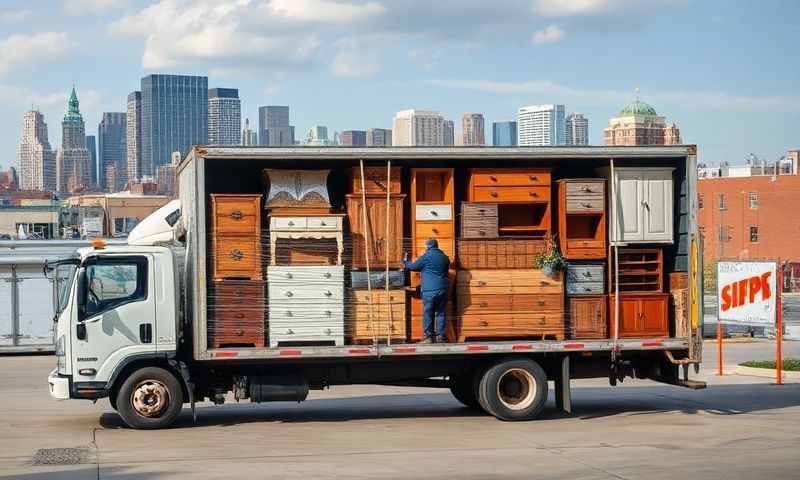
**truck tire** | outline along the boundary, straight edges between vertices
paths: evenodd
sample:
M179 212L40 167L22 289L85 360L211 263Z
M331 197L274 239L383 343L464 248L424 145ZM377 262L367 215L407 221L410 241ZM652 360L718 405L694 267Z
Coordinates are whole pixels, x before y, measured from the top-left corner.
M536 418L544 408L548 393L548 386L546 374L539 364L529 359L515 359L500 362L488 368L482 376L478 384L478 400L482 408L488 413L501 420L510 421L530 420Z
M463 377L453 377L451 380L451 384L450 389L453 396L461 403L465 406L472 409L479 409L481 408L476 396L472 376L465 376Z
M133 372L123 383L117 395L116 402L117 411L127 426L136 429L158 429L170 426L180 413L183 405L183 396L180 384L176 377L167 370L156 367L147 367Z

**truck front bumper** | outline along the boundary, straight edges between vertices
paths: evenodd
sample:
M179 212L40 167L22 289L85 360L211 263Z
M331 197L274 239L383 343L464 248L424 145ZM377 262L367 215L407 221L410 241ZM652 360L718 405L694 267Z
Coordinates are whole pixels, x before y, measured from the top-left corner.
M57 369L55 369L48 375L48 380L50 395L54 398L59 400L70 399L70 391L69 378L65 376L62 376L57 373Z

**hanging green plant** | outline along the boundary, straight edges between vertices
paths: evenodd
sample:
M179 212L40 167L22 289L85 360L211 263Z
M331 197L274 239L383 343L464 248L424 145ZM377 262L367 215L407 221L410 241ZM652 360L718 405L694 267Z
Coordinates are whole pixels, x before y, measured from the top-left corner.
M546 275L551 276L566 269L567 265L565 258L561 255L556 240L555 242L555 236L549 239L544 252L534 256L533 262L535 267L543 270Z

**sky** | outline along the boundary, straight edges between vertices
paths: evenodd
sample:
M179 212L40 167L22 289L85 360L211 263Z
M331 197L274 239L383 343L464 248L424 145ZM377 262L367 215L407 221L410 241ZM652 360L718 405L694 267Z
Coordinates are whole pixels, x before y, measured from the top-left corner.
M602 144L602 129L636 94L681 129L683 142L698 144L700 161L712 165L722 161L739 164L751 153L772 162L800 143L800 1L786 0L474 0L0 0L0 38L0 169L14 164L23 113L33 107L44 113L53 149L61 143L61 123L71 86L75 84L88 134L95 134L103 111L125 111L127 94L139 89L141 76L153 73L209 75L209 87L239 88L243 117L256 123L259 105L289 105L299 139L315 124L328 125L329 132L376 127L390 128L396 111L412 108L437 110L456 123L457 135L463 111L485 114L487 142L491 142L491 122L515 119L519 106L564 103L568 112L581 112L590 120L590 144Z

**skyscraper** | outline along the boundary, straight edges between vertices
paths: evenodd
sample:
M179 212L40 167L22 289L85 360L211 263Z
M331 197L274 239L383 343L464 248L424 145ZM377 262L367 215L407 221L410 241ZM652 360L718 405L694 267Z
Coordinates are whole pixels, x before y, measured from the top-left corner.
M442 146L454 146L455 142L455 138L454 121L450 120L443 120L442 125Z
M492 142L494 146L513 146L517 145L517 121L503 121L501 122L493 122L492 127Z
M312 146L319 146L330 145L334 143L328 138L328 131L327 126L319 125L315 125L309 130L307 135L306 144Z
M213 88L208 91L208 144L232 145L236 145L240 143L241 121L241 101L238 94L238 89L226 88Z
M68 106L62 122L62 145L58 152L56 160L58 185L57 191L75 192L87 189L92 183L90 177L89 153L86 145L85 124L79 109L79 102L73 86L68 102Z
M589 145L588 136L588 120L581 113L571 113L566 119L566 145Z
M476 146L485 145L484 116L480 113L464 113L462 116L462 145L467 146Z
M289 110L289 106L263 106L259 108L259 129L258 136L260 145L281 146L285 146L294 145L295 139L295 127L290 125Z
M89 153L89 157L91 182L93 184L98 184L97 147L97 143L96 136L92 135L87 135L86 138L87 149Z
M566 141L565 132L565 105L551 105L536 105L521 107L518 113L518 146L538 146L565 145Z
M250 128L249 119L245 119L245 125L241 133L241 145L248 146L253 146L258 145L257 133Z
M444 120L441 114L435 111L415 110L411 109L398 112L395 117L393 122L392 137L392 146L441 146L444 142L444 137L443 126Z
M120 112L104 112L98 128L99 144L99 162L100 186L108 191L114 192L123 189L127 181L127 132L126 113ZM109 180L107 172L114 167L113 183Z
M179 151L184 157L193 146L206 144L208 137L208 81L206 76L191 76L154 74L142 78L141 83L141 140L141 175L153 176L158 166L170 163L172 152Z
M367 138L367 132L362 130L345 130L340 134L341 145L350 146L366 146Z
M44 116L39 112L34 110L24 113L19 145L17 149L17 161L19 181L19 187L24 190L56 191L56 166L55 155L51 148L48 138L47 125L44 120Z
M371 128L366 131L366 146L392 146L392 131L389 129L375 128Z
M126 142L127 178L129 182L134 182L139 180L142 175L142 154L141 147L142 143L141 112L142 108L141 95L140 91L134 91L128 95L127 102L126 127Z

